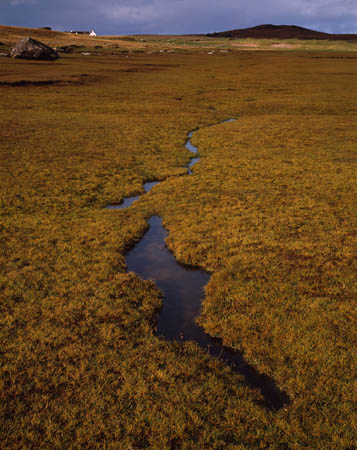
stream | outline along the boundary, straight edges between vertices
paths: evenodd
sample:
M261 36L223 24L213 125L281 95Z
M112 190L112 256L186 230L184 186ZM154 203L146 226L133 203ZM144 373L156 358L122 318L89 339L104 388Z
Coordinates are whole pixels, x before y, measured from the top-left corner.
M204 332L203 328L197 325L195 320L199 315L203 298L204 288L210 278L210 274L201 269L180 265L165 244L167 232L163 226L161 217L153 216L148 220L149 228L143 237L126 255L126 262L128 271L133 271L142 278L154 280L159 288L163 293L163 306L158 316L157 329L157 334L168 340L185 341L194 341L212 356L216 357L225 362L234 371L244 376L245 382L248 386L259 389L264 399L263 403L265 407L271 410L278 410L290 403L288 396L277 387L272 379L266 375L260 373L245 361L242 353L223 346L220 339L213 338ZM141 196L132 196L124 199L124 203L108 205L108 209L122 209L128 207ZM197 148L192 144L191 139L196 130L192 130L188 135L185 147L194 154L198 153ZM188 174L192 175L191 167L201 159L198 157L192 157L188 166ZM145 192L149 192L152 187L160 182L145 183L144 188ZM219 123L231 122L236 119L229 119Z

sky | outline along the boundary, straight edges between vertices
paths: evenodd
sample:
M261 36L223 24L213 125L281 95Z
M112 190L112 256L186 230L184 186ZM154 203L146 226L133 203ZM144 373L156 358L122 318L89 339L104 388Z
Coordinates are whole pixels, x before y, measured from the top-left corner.
M335 33L357 33L357 0L0 0L0 24L29 27L49 26L53 29L61 31L70 30L87 30L94 29L99 34L119 35L124 34L174 34L207 33L254 26L269 23L278 25L285 24L302 26L320 31Z

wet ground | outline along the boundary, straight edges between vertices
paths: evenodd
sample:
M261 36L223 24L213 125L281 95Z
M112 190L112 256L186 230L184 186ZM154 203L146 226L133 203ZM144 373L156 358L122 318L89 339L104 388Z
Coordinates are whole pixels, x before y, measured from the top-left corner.
M129 271L133 271L142 278L154 280L164 295L162 309L158 317L157 328L158 335L168 340L185 341L194 341L211 355L220 359L230 366L235 371L245 376L246 384L252 387L259 388L264 399L264 406L274 411L289 403L287 395L279 390L272 379L265 375L259 373L245 361L241 352L231 350L223 346L221 340L213 338L205 333L203 329L196 324L196 319L199 315L205 287L209 280L210 274L204 270L180 265L166 246L165 241L167 233L159 216L152 216L148 222L150 227L142 239L126 256L126 263ZM112 204L107 206L108 209L123 209L128 207L142 196L141 195L125 198L121 204ZM191 139L196 129L188 133L185 147L194 154L198 154L198 149L192 144ZM188 174L193 175L191 169L201 158L193 156L188 166ZM145 193L149 192L159 181L144 183ZM228 119L220 123L227 123L236 119Z
M162 219L158 216L152 216L148 222L150 227L140 242L127 253L126 262L129 271L133 271L142 278L154 280L157 285L163 293L163 307L158 316L157 329L157 334L169 340L184 341L194 341L213 356L221 359L235 371L245 376L246 384L250 386L259 388L264 398L264 405L270 409L279 409L288 403L288 397L277 388L272 379L257 372L253 367L246 363L241 353L224 347L219 339L215 339L206 334L202 328L197 325L195 320L199 315L205 287L209 280L210 274L203 270L180 265L164 243L167 233L162 224Z

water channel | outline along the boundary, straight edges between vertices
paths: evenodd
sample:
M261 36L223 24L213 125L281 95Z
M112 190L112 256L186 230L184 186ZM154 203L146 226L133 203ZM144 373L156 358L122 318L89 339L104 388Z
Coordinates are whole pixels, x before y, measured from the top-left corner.
M165 245L166 231L159 216L152 216L148 222L150 227L141 240L127 253L126 262L129 271L133 271L142 278L154 280L164 295L163 306L158 317L157 328L157 334L169 340L184 341L194 341L211 355L220 359L230 366L232 370L244 375L246 384L252 387L259 388L264 399L264 406L272 410L280 409L289 403L289 398L285 393L279 390L272 379L266 375L260 373L245 361L242 353L223 346L221 340L213 338L205 333L203 329L197 325L195 320L200 312L204 286L209 282L210 274L203 270L180 265ZM127 197L121 205L107 205L111 209L122 209L129 206L141 196ZM196 130L192 130L188 135L185 147L193 153L197 154L197 148L192 144L191 139ZM191 167L198 162L200 158L195 157L190 160L187 174L192 175ZM145 192L149 191L157 182L151 182L144 185ZM223 122L230 122L235 119L229 119Z

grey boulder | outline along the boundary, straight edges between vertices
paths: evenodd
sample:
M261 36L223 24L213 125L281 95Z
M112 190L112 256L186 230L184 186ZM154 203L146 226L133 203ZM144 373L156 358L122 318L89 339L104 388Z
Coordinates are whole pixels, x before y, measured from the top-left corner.
M11 57L23 59L40 60L44 60L53 61L59 58L57 51L50 47L38 41L31 38L24 38L19 40L15 47L11 50Z

